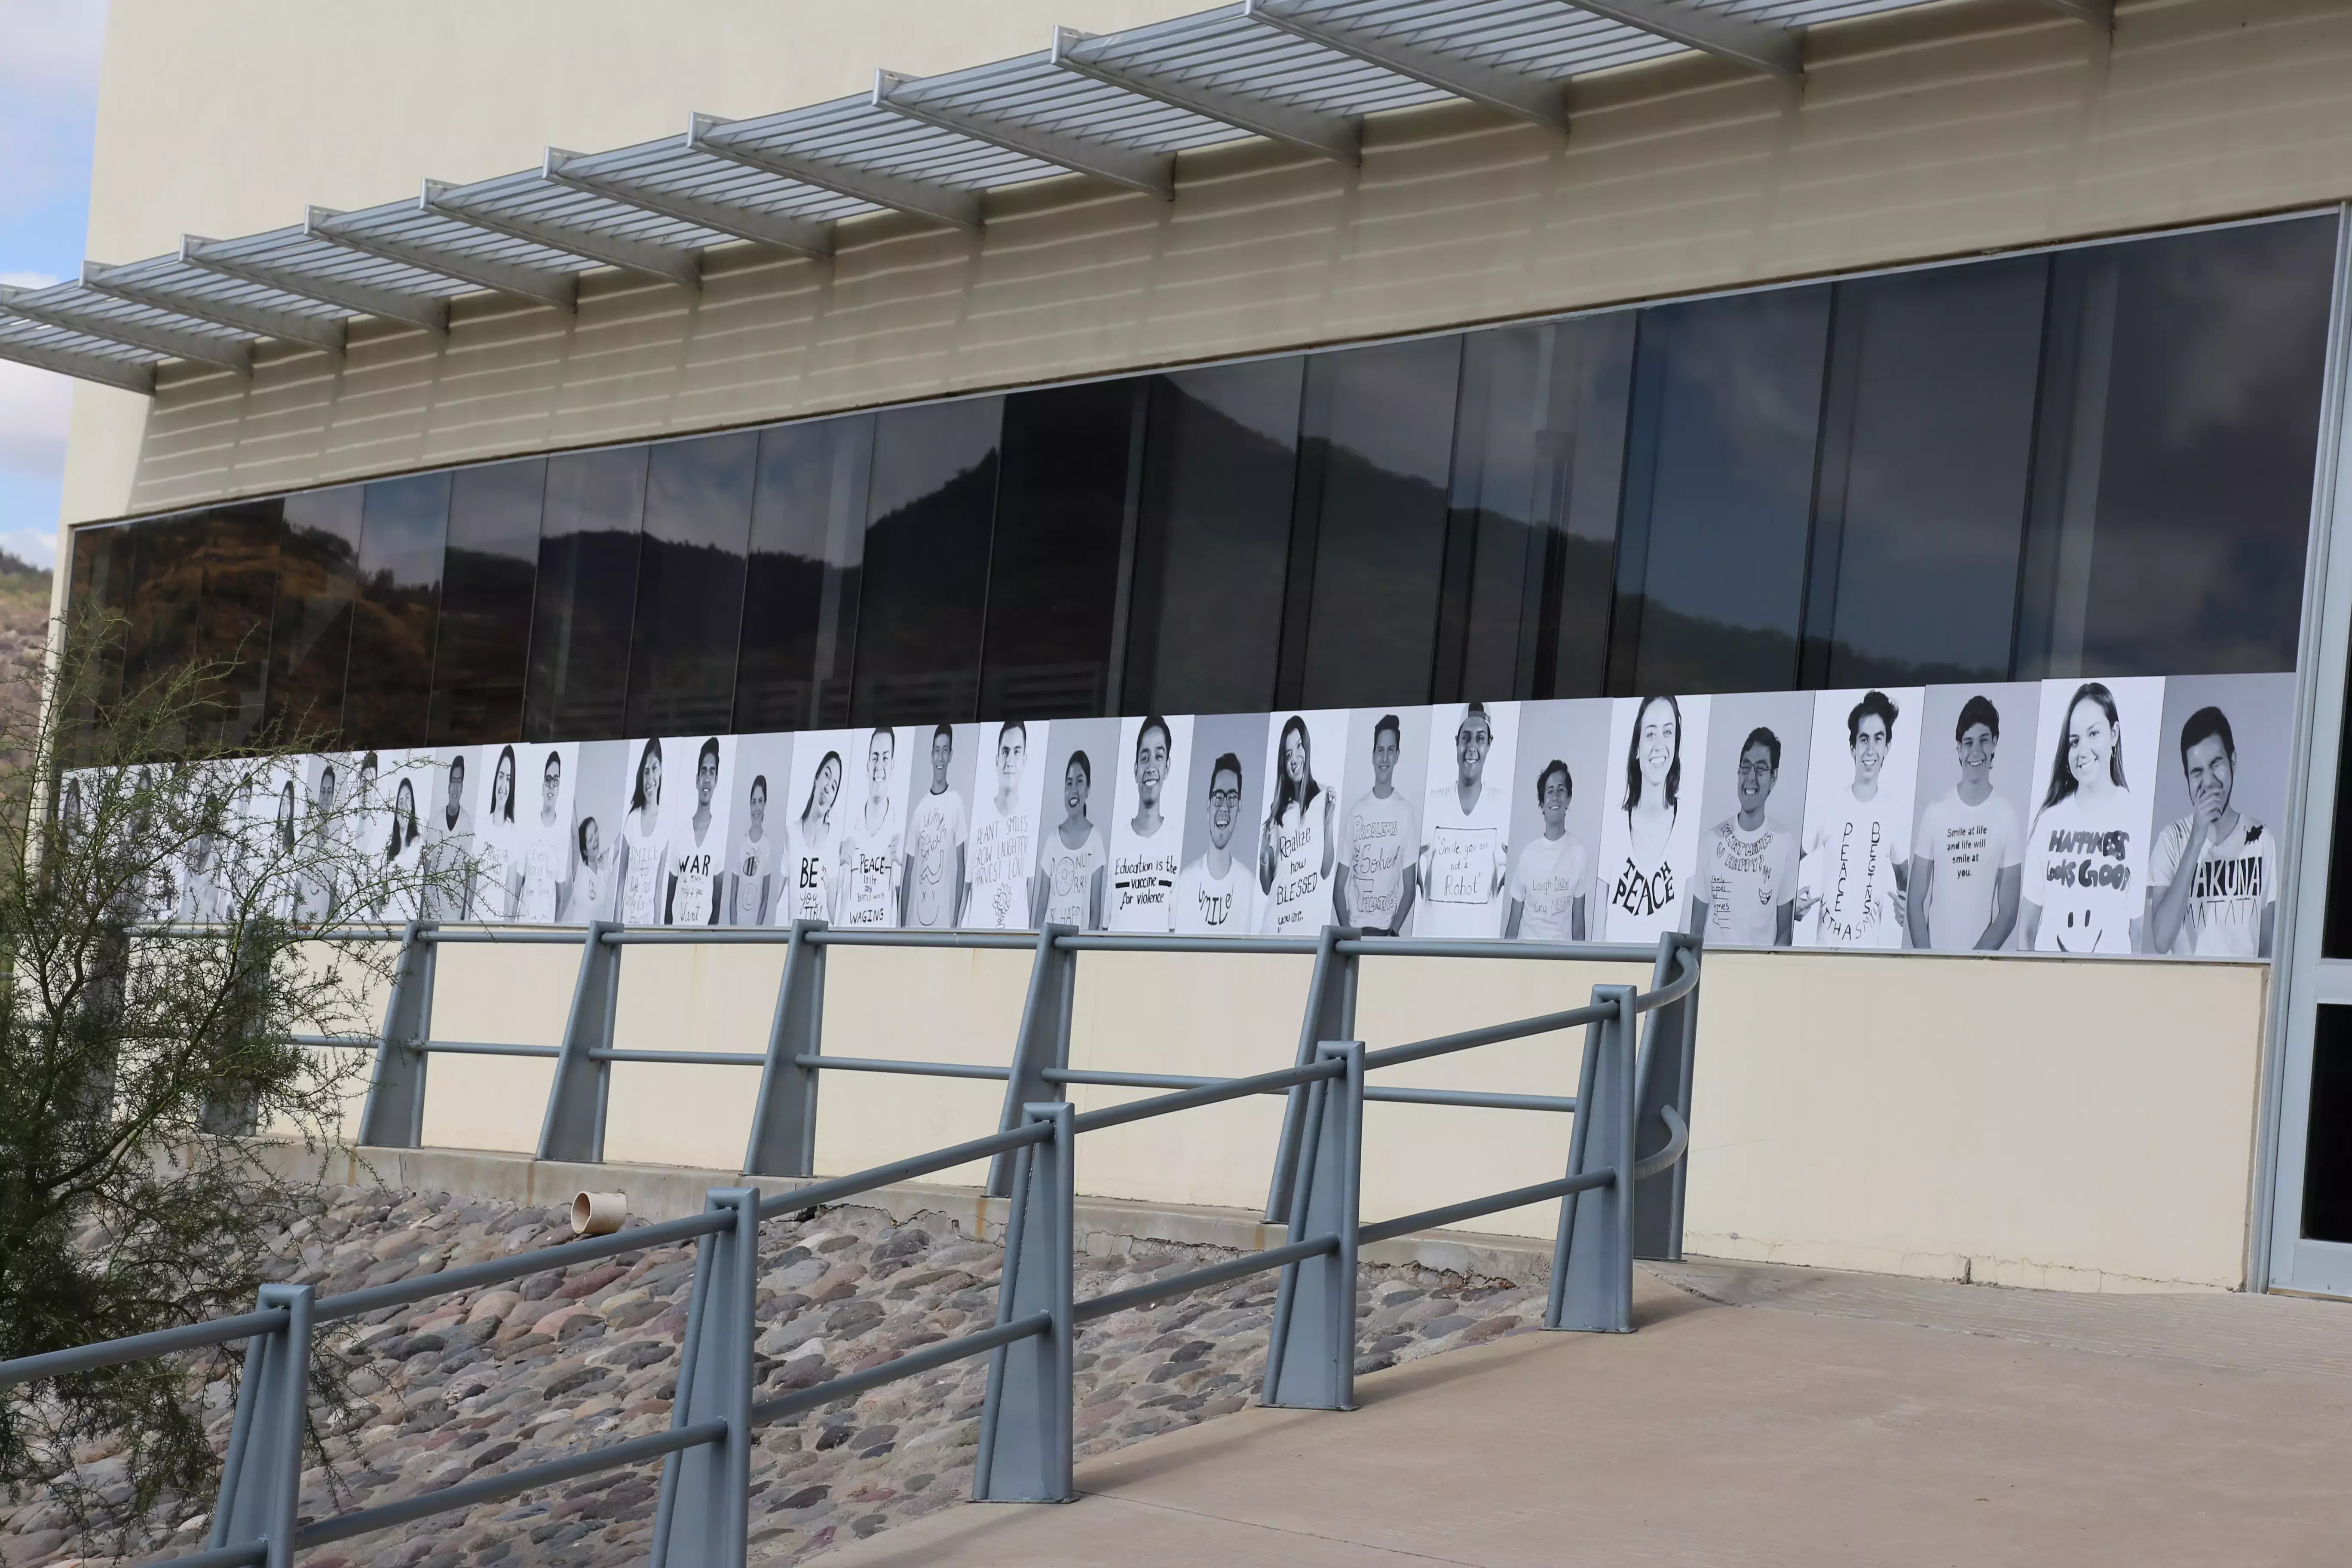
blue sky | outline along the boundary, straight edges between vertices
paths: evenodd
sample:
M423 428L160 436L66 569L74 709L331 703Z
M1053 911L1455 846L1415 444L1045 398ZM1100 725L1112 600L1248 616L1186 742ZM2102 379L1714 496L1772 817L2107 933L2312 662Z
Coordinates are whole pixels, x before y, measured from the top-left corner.
M0 0L0 282L36 284L75 275L82 259L99 69L107 0ZM43 372L0 360L0 548L45 565L53 562L71 382Z

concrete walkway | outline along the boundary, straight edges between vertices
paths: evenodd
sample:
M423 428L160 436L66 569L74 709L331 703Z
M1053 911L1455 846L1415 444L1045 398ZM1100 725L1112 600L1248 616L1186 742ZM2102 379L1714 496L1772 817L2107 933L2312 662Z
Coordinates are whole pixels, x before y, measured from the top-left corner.
M966 1505L822 1557L825 1568L940 1564L1216 1564L1220 1568L1402 1568L1408 1564L1979 1564L2352 1563L2352 1306L2243 1296L2083 1297L1726 1264L1644 1268L1634 1336L1528 1335L1363 1377L1356 1413L1248 1411L1082 1465L1083 1500L1069 1507Z

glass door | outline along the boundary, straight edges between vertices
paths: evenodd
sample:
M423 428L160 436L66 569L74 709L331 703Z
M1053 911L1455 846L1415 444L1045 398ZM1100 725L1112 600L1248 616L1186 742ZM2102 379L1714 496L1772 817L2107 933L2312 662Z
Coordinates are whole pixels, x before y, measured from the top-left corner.
M2255 1209L2259 1235L2250 1274L2252 1286L2352 1298L2352 436L2346 383L2352 362L2346 311L2352 301L2343 230L2340 226L2337 261L2302 645L2298 761L2300 836L2280 911L2283 962L2275 973L2273 1037Z

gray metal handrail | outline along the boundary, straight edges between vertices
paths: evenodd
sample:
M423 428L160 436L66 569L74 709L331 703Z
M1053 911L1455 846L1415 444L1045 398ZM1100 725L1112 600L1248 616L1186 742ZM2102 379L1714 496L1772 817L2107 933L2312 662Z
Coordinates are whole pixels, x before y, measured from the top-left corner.
M1265 1405L1335 1410L1352 1408L1356 1278L1361 1245L1538 1201L1561 1200L1546 1328L1630 1332L1635 1186L1681 1161L1688 1122L1672 1104L1661 1111L1668 1144L1645 1159L1636 1156L1637 1023L1694 995L1700 968L1696 945L1669 937L1655 954L1662 983L1649 992L1596 985L1591 1005L1525 1023L1586 1027L1575 1126L1564 1177L1365 1226L1360 1209L1365 1071L1517 1037L1475 1030L1373 1053L1355 1040L1319 1040L1308 1060L1270 1072L1182 1083L1166 1094L1079 1113L1064 1099L1027 1102L1013 1127L779 1194L753 1187L713 1189L704 1214L320 1299L306 1285L266 1284L255 1313L1 1363L0 1386L74 1374L130 1361L247 1340L249 1345L208 1550L171 1561L180 1568L247 1563L288 1568L299 1551L660 1457L666 1461L650 1559L656 1568L741 1568L748 1550L750 1436L760 1426L971 1356L992 1357L974 1475L976 1499L1063 1501L1074 1496L1073 1337L1077 1324L1257 1272L1282 1271L1260 1398ZM691 1239L698 1246L670 1429L307 1524L297 1521L312 1328L575 1265ZM755 1405L754 1311L760 1223L993 1155L1013 1164L997 1323ZM1074 1294L1076 1139L1082 1134L1273 1091L1293 1095L1302 1131L1289 1181L1290 1238L1279 1245L1081 1301ZM1046 1068L1039 1076L1067 1084L1102 1076ZM614 946L592 931L589 952Z
M1639 1013L1674 1012L1665 1045L1642 1050L1644 1128L1663 1132L1658 1111L1670 1103L1686 1119L1695 1012L1685 1000L1697 983L1697 944L1670 936L1656 950L1628 944L1381 937L1328 928L1316 939L1198 937L1049 929L1037 933L835 928L810 921L785 927L633 928L603 921L575 930L505 926L450 926L418 921L401 928L358 926L350 934L402 941L393 998L378 1037L296 1035L295 1043L324 1048L375 1047L379 1055L362 1122L362 1143L405 1148L421 1144L426 1063L435 1056L486 1056L551 1060L556 1066L536 1153L542 1159L602 1162L613 1064L759 1068L761 1075L743 1169L747 1174L806 1178L813 1173L820 1074L845 1071L1005 1083L999 1129L1015 1126L1024 1105L1060 1098L1070 1085L1185 1089L1217 1080L1177 1075L1072 1068L1067 1063L1076 954L1118 952L1313 956L1315 962L1297 1060L1306 1063L1318 1040L1353 1037L1358 964L1366 957L1654 963L1653 985L1637 999ZM1007 1065L826 1055L822 1047L825 953L836 947L1031 951L1032 980L1012 1059ZM761 1053L625 1048L614 1039L622 949L682 945L782 946L786 953L766 1050ZM429 1030L437 950L450 944L515 942L579 945L583 960L562 1045L434 1038ZM1600 1012L1591 1005L1391 1046L1368 1054L1370 1072L1481 1046L1591 1026ZM1366 1098L1382 1102L1574 1113L1578 1098L1377 1085ZM1645 1207L1645 1251L1678 1256L1683 1172L1672 1161L1659 1171L1671 1191ZM1268 1222L1282 1221L1302 1132L1303 1089L1292 1087L1265 1208ZM989 1192L1008 1195L1012 1163L1003 1157L991 1167ZM194 934L222 927L140 927L150 934Z

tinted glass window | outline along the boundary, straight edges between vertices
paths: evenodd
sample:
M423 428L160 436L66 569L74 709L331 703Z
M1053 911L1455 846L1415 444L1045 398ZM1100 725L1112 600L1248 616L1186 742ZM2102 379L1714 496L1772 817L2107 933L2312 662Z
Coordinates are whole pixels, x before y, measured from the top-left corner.
M1640 326L1609 677L1611 690L1721 691L1780 689L1794 685L1831 293L1822 286L1713 300L1643 311Z
M203 548L203 593L200 608L197 655L215 670L209 695L219 720L215 740L234 746L253 738L263 725L277 581L281 503L273 499L218 509L205 517Z
M289 734L334 731L341 719L362 528L362 487L352 486L288 497L285 503L268 694L268 721Z
M200 656L198 623L202 598L203 552L205 521L200 514L159 520L137 529L132 553L131 605L125 637L123 687L126 695L134 694Z
M885 411L877 417L852 703L852 721L859 724L967 721L974 717L1003 399L983 398Z
M2002 679L2010 668L2018 573L2031 470L2048 260L2038 258L1904 274L1838 287L1806 628L1804 684L1827 688Z
M646 447L640 446L561 455L548 460L525 709L525 736L533 741L614 739L623 735L630 644L634 621L647 458Z
M635 736L726 729L731 718L759 437L753 431L654 445L650 451L645 522L629 685L627 732Z
M2323 954L2330 958L2352 958L2352 752L2339 750L2336 774L2334 813L2322 932ZM2352 742L2352 689L2347 689L2342 736Z
M124 626L131 610L135 545L142 529L136 524L77 529L73 533L69 584L69 622L79 635L93 639L85 685L74 702L72 719L77 727L95 724L102 708L119 695L122 672Z
M1155 377L1151 385L1123 707L1128 712L1261 711L1274 705L1296 478L1304 359L1292 357Z
M2292 669L2294 666L2336 223L2330 217L2249 226L2063 253L2053 262L2051 337L2021 647L2021 673L2061 677Z
M1440 570L1444 552L1447 486L1463 340L1450 336L1310 357L1307 367L1284 671L1299 659L1296 700L1310 707L1428 700L1436 641ZM1300 584L1309 584L1301 614Z
M520 740L547 462L531 459L459 469L452 477L451 506L440 622L436 644L429 740L437 746Z
M372 747L415 746L425 742L450 492L450 475L442 473L381 481L365 486L359 574L347 676L343 726L351 742Z
M2314 1046L2301 1233L2309 1238L2352 1244L2352 1007L2324 1005L2318 1008Z
M1007 398L983 652L981 715L992 719L1085 716L1106 712L1124 552L1130 552L1142 413L1140 383L1125 381L1024 394Z
M761 433L734 719L737 733L846 725L875 420L870 415L774 426Z
M1631 311L1576 321L1473 333L1466 338L1456 427L1434 696L1441 700L1595 696L1602 688L1633 331Z

